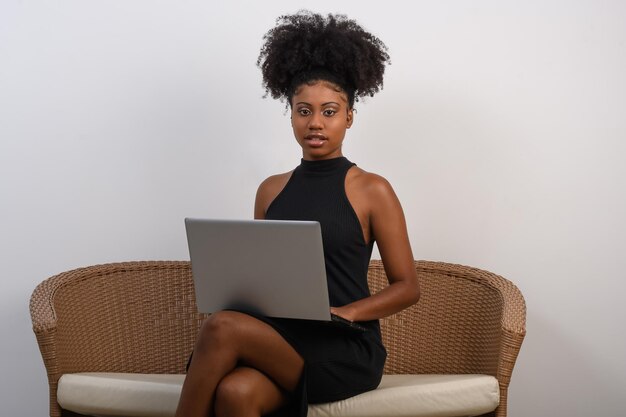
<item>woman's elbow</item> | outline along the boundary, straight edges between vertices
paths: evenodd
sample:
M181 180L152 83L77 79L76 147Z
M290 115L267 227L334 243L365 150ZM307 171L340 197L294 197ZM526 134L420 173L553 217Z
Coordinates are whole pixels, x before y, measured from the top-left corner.
M411 306L417 303L419 301L421 294L419 283L416 283L412 292Z
M415 281L411 282L407 286L405 293L406 294L407 308L415 304L419 301L421 295L419 283L416 279Z

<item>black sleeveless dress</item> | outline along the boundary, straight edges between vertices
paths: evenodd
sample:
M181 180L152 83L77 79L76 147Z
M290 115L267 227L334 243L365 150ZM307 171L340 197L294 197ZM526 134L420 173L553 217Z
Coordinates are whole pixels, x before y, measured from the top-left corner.
M321 226L330 303L334 307L342 306L370 295L367 283L367 270L374 242L365 242L360 222L345 193L345 178L347 172L354 164L344 157L327 160L313 161L302 160L300 165L294 170L287 184L270 205L266 213L266 219L296 220L310 220L319 221ZM376 388L381 380L386 354L381 338L378 320L360 323L368 328L366 332L358 333L313 321L257 317L278 331L299 353L304 359L305 367L300 383L289 404L271 416L305 417L308 403L320 403L341 400Z

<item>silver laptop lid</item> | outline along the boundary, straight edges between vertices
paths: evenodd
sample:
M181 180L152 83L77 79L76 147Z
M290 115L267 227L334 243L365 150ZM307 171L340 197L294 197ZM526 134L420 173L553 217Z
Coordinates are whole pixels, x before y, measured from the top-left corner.
M330 320L330 311L320 224L312 221L244 220L218 220L185 218L185 222L198 308L200 312L209 313L225 309L236 309L274 317L325 320Z

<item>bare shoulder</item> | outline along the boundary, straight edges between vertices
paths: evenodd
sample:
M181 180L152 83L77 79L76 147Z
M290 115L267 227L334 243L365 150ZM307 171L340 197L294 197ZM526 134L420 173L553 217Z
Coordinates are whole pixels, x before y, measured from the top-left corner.
M358 167L354 167L350 171L347 179L353 189L357 190L357 192L366 194L368 198L377 199L381 199L395 198L395 194L391 185L383 176L370 172L364 170Z
M292 174L293 170L284 173L273 175L265 179L258 187L255 202L255 218L260 219L264 218L267 209L271 203L282 190L289 180Z
M259 190L264 191L270 191L277 188L281 189L285 186L291 175L293 171L273 175L265 179L259 186Z

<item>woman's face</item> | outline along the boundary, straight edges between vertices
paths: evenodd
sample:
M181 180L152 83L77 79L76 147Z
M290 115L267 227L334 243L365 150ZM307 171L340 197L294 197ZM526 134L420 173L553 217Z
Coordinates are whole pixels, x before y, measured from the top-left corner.
M319 81L312 85L304 84L297 88L292 98L291 113L291 121L295 137L303 151L303 160L315 160L328 159L342 156L342 144L346 130L351 126L353 118L353 111L349 108L346 93L337 90L334 84L324 81Z

